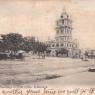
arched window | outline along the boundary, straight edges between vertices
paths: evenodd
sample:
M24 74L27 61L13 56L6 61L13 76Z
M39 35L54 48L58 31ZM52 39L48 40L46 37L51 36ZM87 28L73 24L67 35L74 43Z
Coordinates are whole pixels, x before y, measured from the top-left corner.
M72 44L70 44L70 47L72 47Z
M64 20L62 20L62 24L64 24Z
M68 48L68 44L67 42L67 46Z
M52 44L52 47L54 47L54 44Z
M63 31L61 28L61 31L60 29L62 35Z
M59 47L59 44L56 44L57 47Z
M60 45L63 46L63 44Z

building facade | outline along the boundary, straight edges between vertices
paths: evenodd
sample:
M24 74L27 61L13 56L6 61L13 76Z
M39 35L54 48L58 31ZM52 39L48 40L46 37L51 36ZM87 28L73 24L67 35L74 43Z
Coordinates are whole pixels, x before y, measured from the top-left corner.
M75 52L78 48L78 43L77 45L76 41L73 41L72 36L72 22L71 18L64 9L62 13L60 16L60 17L56 22L56 26L55 31L56 29L56 35L54 40L51 40L47 41L48 48L51 52L50 53L51 56L65 56L68 57L66 56L72 57L74 53L74 50Z

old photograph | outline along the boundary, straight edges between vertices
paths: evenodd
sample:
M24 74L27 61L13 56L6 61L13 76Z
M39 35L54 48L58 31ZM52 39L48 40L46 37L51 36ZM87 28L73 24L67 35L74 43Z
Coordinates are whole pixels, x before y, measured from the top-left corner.
M38 87L70 87L74 86L81 87L79 86L84 87L84 86L89 87L95 86L95 1L93 0L0 0L0 88L7 88L16 87L18 88L23 87L28 88L33 86Z

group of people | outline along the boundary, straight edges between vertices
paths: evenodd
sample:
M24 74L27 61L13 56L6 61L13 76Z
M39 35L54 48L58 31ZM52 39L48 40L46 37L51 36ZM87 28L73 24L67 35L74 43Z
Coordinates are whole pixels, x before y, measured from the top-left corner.
M44 53L46 52L39 52L31 54L33 55L33 59L37 59L35 58L40 59L45 59L46 54Z

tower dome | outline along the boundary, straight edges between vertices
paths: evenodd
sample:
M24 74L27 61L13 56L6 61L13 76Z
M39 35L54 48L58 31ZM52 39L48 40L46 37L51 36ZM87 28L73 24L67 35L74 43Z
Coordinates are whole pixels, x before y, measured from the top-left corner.
M69 17L69 16L64 8L63 11L60 16L60 18L64 19Z

